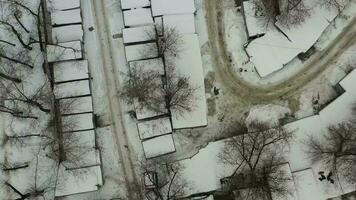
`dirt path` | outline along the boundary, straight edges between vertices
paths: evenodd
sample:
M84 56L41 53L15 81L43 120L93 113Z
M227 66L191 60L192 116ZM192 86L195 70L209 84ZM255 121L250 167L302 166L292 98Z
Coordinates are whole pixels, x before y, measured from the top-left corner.
M106 87L106 91L109 103L110 114L114 133L114 138L113 139L116 145L116 150L119 155L120 161L123 167L123 171L119 173L124 173L127 188L128 192L128 199L141 199L137 193L132 191L132 185L139 185L136 176L134 169L130 147L128 143L128 139L126 135L123 119L121 106L117 91L119 91L119 81L114 77L118 77L116 73L115 67L117 65L112 57L113 53L111 49L112 49L113 44L111 43L109 25L108 21L107 14L104 9L105 7L103 0L91 0L94 7L95 18L96 24L96 30L98 30L98 35L100 43L100 50L102 58L103 64L102 62L103 69L105 76Z
M304 69L287 80L281 83L264 87L259 87L253 86L239 78L233 68L233 67L229 61L224 42L224 38L223 11L222 4L215 0L206 0L205 5L209 38L210 45L213 57L213 61L218 80L222 83L224 89L244 103L251 104L269 102L281 97L287 98L291 96L308 83L314 79L332 64L347 48L356 42L356 17L353 17L352 21L325 50L318 52L304 65Z

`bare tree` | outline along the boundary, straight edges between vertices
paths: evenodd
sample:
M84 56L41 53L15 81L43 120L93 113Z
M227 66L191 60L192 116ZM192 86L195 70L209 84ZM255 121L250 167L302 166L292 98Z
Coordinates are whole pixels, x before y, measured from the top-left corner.
M146 107L150 106L152 95L156 92L159 87L162 87L161 75L157 71L153 70L145 70L143 66L134 66L130 68L130 73L125 77L127 77L120 92L120 94L128 103L132 103L137 100L139 104Z
M179 113L190 111L194 108L194 92L197 88L191 85L189 78L178 73L173 65L166 62L166 76L164 77L162 83L162 75L158 71L142 69L144 67L132 67L130 73L129 78L126 80L120 93L125 99L127 102L131 103L136 100L142 108L144 107L159 113L163 112L165 106L170 111L174 110Z
M241 126L237 126L228 131L234 131L238 135L226 141L224 149L220 156L221 160L229 165L236 166L236 170L228 180L226 183L228 191L243 190L248 194L245 198L253 200L254 199L271 199L272 194L283 197L289 194L289 191L286 183L289 179L281 168L281 164L284 162L280 152L282 148L292 137L292 132L285 130L282 126L272 127L259 122L255 122L250 125L250 133L240 134L241 130L234 128L238 128Z
M328 130L322 138L311 137L305 142L308 148L307 152L314 163L318 162L322 162L326 168L332 171L336 174L342 176L348 180L354 185L356 182L356 176L355 178L356 170L356 126L351 122L343 122L336 125L329 126Z
M144 55L152 55L152 52L156 52L157 50L158 56L163 58L166 56L178 56L182 49L182 43L183 45L182 36L175 27L171 27L165 26L163 28L163 34L162 36L158 36L155 29L152 29L146 30L146 34L148 39L154 38L156 39L157 47L151 46L140 53Z
M305 5L303 0L284 0L280 1L274 0L254 0L255 15L262 19L262 26L266 26L273 25L278 21L280 25L288 28L299 25L305 21L305 18L309 17L310 15L311 8L309 8Z
M183 167L178 163L173 163L168 159L156 159L152 160L147 160L141 163L141 168L143 175L154 174L153 176L149 176L153 185L147 188L145 184L144 192L148 198L148 199L152 198L160 200L171 200L179 198L184 196L186 190L189 186L185 179L182 177L182 173ZM142 182L147 183L147 176L146 179Z
M195 103L194 105L195 99L194 93L197 88L190 83L190 77L185 76L178 73L175 66L169 63L166 63L166 75L164 87L161 88L165 98L167 108L171 111L175 111L178 113L182 113L186 111L190 111L194 109ZM157 98L153 98L155 99L154 105L158 106Z
M304 22L306 18L310 16L311 8L307 7L304 3L304 0L285 0L284 3L281 13L277 18L279 24L287 28L291 28L291 27L300 25Z
M334 10L338 12L336 13L340 14L342 11L347 5L350 1L351 0L320 0L319 2L320 6L324 7L330 10Z

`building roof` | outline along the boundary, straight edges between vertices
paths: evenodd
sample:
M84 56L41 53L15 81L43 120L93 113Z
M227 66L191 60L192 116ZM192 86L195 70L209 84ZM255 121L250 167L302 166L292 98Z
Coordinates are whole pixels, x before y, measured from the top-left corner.
M150 6L150 1L148 0L121 0L121 7L123 10L128 9L138 8Z
M147 26L142 26L130 28L127 28L123 29L123 38L124 44L135 43L149 41L151 41L155 39L154 34L151 33L155 33L154 30L154 26L152 25L145 25Z
M196 34L186 34L182 36L183 43L182 48L183 49L178 59L175 60L176 72L186 77L189 77L189 82L192 88L196 88L194 92L193 99L193 103L192 110L181 113L181 112L173 109L171 110L172 116L172 123L174 129L187 128L203 126L207 125L207 110L205 93L204 78L204 74L203 70L199 43L198 38Z
M52 39L53 43L58 43L74 41L82 41L83 39L83 31L81 23L76 25L71 25L56 27L52 28Z
M151 14L151 9L149 8L140 8L136 9L123 11L124 19L124 23L126 27L136 26L140 26L144 25L153 24L153 18Z
M153 58L158 56L157 46L156 43L152 42L152 43L143 44L139 44L135 45L125 46L125 50L127 62L145 59Z
M171 14L191 14L195 12L196 10L194 3L194 0L178 0L180 1L174 0L151 0L151 5L153 17L154 16L166 15Z
M51 14L51 22L53 26L63 25L67 25L79 23L82 23L81 12L80 8L76 9L70 10L60 11L62 10L54 10Z
M81 131L85 130L89 130L94 128L93 117L93 113L86 113L82 114L79 114L62 116L62 123L64 126L62 127L62 131L65 132Z
M138 127L139 135L141 140L147 139L158 136L170 133L172 132L172 128L171 124L170 119L169 117L165 117L163 118L154 119L150 120L141 122L138 122L137 127Z
M81 59L83 55L82 54L82 46L80 41L74 41L70 42L58 43L57 45L53 45L49 44L46 46L47 50L47 58L48 62L56 62L70 60Z
M85 95L90 95L91 93L89 85L89 80L80 80L82 81L69 82L57 84L55 84L54 88L54 92L56 99L72 97L84 96Z
M73 61L68 61L55 63L53 64L54 78L55 82L74 81L72 80L88 79L89 77L88 64L87 60L77 60Z
M160 156L174 152L176 151L173 139L172 134L168 134L170 135L165 135L157 137L147 140L143 141L142 143L146 159L147 158L151 158L155 157Z
M194 14L181 14L177 15L164 15L163 18L163 28L175 28L178 33L183 34L193 34L196 32L195 29L195 21Z
M69 9L78 8L80 7L80 0L50 0L52 1L48 1L50 2L53 9L56 10L65 10Z
M93 112L93 106L92 97L90 96L83 96L85 97L80 97L65 99L60 99L59 102L59 106L61 110L61 114L64 115L82 113L89 112Z

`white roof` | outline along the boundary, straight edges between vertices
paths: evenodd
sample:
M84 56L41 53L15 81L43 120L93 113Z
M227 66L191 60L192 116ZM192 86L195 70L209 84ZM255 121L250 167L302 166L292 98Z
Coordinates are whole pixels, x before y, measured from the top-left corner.
M58 10L64 10L68 9L79 8L80 6L80 0L52 0L48 2L52 3L51 4L53 8L53 9Z
M56 188L55 195L56 196L62 196L87 192L98 190L98 186L103 184L102 181L102 175L100 166L96 166L71 170L67 170L62 166L59 170L58 180L58 184Z
M151 14L151 9L149 8L138 8L140 9L127 10L123 12L125 26L137 26L151 24L153 23L153 18Z
M148 0L121 0L121 8L124 9L128 9L144 7L150 6L150 1Z
M78 152L73 152L73 154L77 155L81 156L77 158L75 162L68 162L64 161L64 163L63 163L66 167L71 169L76 168L91 166L100 164L100 155L99 151L94 147L96 146L95 139L95 131L93 130L90 130L86 131L81 131L69 133L63 133L69 135L66 137L71 137L71 139L76 142L74 142L66 145L66 148L71 149L71 151L78 150ZM81 148L76 148L79 146ZM70 145L74 145L74 147L72 146Z
M297 195L298 195L298 199L302 200L324 200L326 199L323 194L323 193L319 187L314 176L312 169L306 169L306 170L295 172L293 174L296 187Z
M85 79L89 78L88 65L88 64L87 60L78 60L74 61L68 61L56 63L54 63L53 67L55 83L56 82L70 81L74 80Z
M181 14L177 15L164 15L163 18L163 28L171 27L176 29L178 33L183 34L194 34L195 32L195 23L194 14Z
M163 115L168 113L167 109L166 108L163 93L162 96L162 103L160 106L160 112L152 110L142 106L140 106L139 102L136 100L134 100L134 105L137 119L139 120L148 119L146 118L151 118Z
M151 0L151 4L152 12L153 16L157 16L171 14L190 14L195 12L196 10L194 3L194 0L178 0L180 1L174 0Z
M152 49L156 49L157 49L157 47L156 43L151 42L153 43L141 44L135 45L125 46L125 50L127 62L138 60L153 58L158 56L158 54L157 50L156 51L152 51Z
M172 123L174 129L195 127L207 125L207 110L205 94L204 77L199 43L198 38L196 34L188 34L182 36L183 44L182 48L183 50L180 54L179 59L176 59L175 64L177 72L189 78L190 85L197 89L194 91L193 104L192 111L188 112L181 113L171 109L172 117Z
M154 26L152 25L148 25L146 26L142 26L130 28L127 28L123 29L123 40L125 44L132 43L140 42L151 41L155 39L154 34L150 34L153 33L154 33Z
M288 36L289 40L279 31L270 26L265 35L252 41L247 47L247 51L251 57L251 60L254 64L259 74L263 77L268 75L280 69L300 53L305 52L314 44L329 24L335 17L337 13L334 11L316 6L319 0L310 0L308 1L304 1L308 7L313 7L313 10L303 23L301 25L290 27L289 29L282 26L277 21L276 26L278 27Z
M52 24L53 26L58 25L64 25L78 23L82 23L81 12L80 8L76 9L63 11L54 10L51 14L51 18Z
M91 113L86 113L84 114L78 114L72 115L62 116L62 124L68 124L71 126L64 126L62 129L63 132L67 132L78 131L93 129L94 128L93 119L93 114Z
M89 112L93 112L92 97L90 96L86 96L82 97L73 98L65 99L60 99L59 101L59 105L61 109L61 113L62 115L80 113Z
M81 59L82 57L82 46L80 41L71 41L73 42L58 43L58 45L50 45L50 44L46 46L47 50L47 58L48 62L55 62L68 60Z
M172 134L168 134L170 135L165 135L153 138L142 142L143 147L146 158L151 158L174 152L175 152L175 147L173 139Z
M143 69L156 71L163 75L164 75L164 66L162 58L152 58L154 59L141 60L137 61L133 61L129 62L130 69L131 68L141 67Z
M164 117L166 118L162 118L150 120L142 122L140 122L137 124L140 137L141 140L146 139L162 135L167 134L172 132L172 129L170 119L169 117Z
M83 81L67 82L68 83L55 84L54 88L54 92L56 99L71 97L83 96L84 95L89 95L91 94L88 80L81 80Z
M263 18L261 22L258 17L255 16L255 12L254 3L251 1L243 1L244 11L246 22L247 29L250 37L258 34L262 34L266 32L266 26L263 26L264 19L263 21Z
M69 26L64 26L56 27L52 28L52 39L54 43L68 42L71 41L82 41L83 39L83 32L82 25L67 25Z

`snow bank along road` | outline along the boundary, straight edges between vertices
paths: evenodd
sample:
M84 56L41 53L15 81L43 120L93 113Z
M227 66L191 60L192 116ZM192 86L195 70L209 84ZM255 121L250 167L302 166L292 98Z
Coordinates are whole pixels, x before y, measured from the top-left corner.
M268 85L261 87L253 86L239 78L234 71L229 61L224 43L223 25L222 20L224 9L219 1L213 0L205 0L205 9L207 22L210 46L212 53L215 70L217 74L217 77L227 91L238 98L241 101L245 103L260 103L274 100L276 98L292 96L296 91L318 76L321 72L328 68L348 47L355 43L356 39L356 17L354 16L350 23L325 50L319 52L309 59L303 70L283 82L276 85Z
M108 30L109 25L107 16L107 12L104 11L104 0L90 0L94 8L96 28L98 35L100 43L100 50L102 58L102 65L105 76L106 86L106 91L109 102L109 106L114 134L115 147L118 152L120 158L119 162L121 162L123 169L122 173L125 177L126 184L128 192L128 199L141 199L135 192L130 191L131 185L138 185L132 159L131 158L130 147L125 131L124 122L122 121L123 117L121 115L121 107L120 100L116 92L120 90L118 80L114 77L116 77L117 70L113 69L117 66L112 58L113 52L111 51L112 45L110 38L110 30Z

